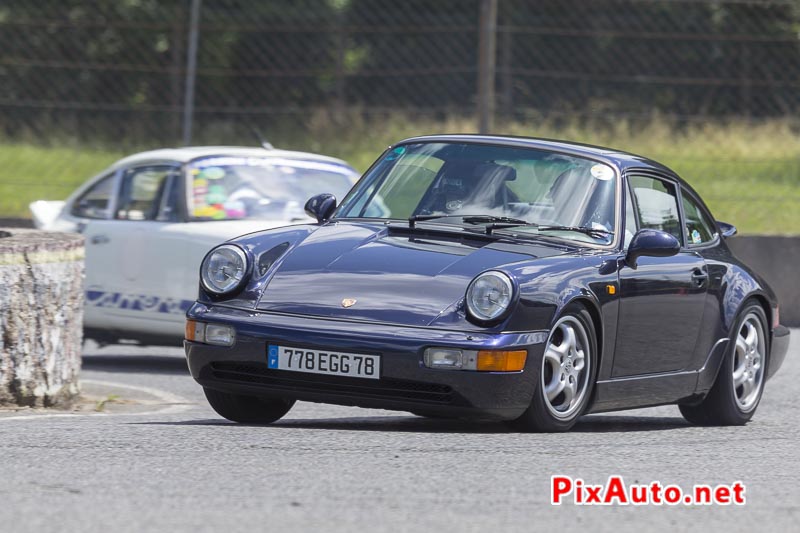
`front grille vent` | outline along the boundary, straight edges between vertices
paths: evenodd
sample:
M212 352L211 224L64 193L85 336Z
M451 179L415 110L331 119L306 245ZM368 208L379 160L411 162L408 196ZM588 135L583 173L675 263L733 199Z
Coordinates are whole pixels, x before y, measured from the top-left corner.
M211 363L211 371L214 378L224 381L262 385L275 389L298 390L374 398L386 398L444 404L452 401L453 389L446 385L391 379L370 380L368 379L298 373L272 369L265 364L226 362Z

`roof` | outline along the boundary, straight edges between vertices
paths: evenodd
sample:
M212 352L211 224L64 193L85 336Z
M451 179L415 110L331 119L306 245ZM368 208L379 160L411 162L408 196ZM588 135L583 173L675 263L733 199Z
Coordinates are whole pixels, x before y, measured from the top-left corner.
M141 152L126 157L114 163L111 168L124 167L146 163L161 162L174 162L187 163L191 161L208 157L222 156L239 157L253 157L266 158L277 157L285 159L293 159L329 163L352 168L348 163L339 159L312 153L274 149L267 149L258 147L224 146L194 146L190 147L167 148Z
M444 134L442 135L427 135L407 139L395 144L404 144L418 142L466 142L488 144L499 144L537 149L558 152L579 157L586 157L611 163L621 169L634 168L648 168L668 173L673 176L677 177L671 169L653 160L634 154L609 148L568 141L516 136L469 134Z

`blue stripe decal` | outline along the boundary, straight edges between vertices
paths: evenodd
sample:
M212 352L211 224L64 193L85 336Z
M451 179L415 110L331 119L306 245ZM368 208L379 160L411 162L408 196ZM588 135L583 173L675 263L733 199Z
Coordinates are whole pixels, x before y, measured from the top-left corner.
M176 314L184 315L193 304L194 300L182 300L170 298L161 298L156 296L116 293L92 290L86 291L86 304L94 307L138 311L153 313Z

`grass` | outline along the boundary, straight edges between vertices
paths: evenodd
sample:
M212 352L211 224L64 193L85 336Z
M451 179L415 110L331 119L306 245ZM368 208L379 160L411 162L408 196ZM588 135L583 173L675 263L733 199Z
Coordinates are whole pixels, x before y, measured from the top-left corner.
M528 120L497 125L496 131L509 134L564 139L617 148L650 157L672 168L695 188L706 201L716 218L732 223L744 234L800 234L800 134L788 122L778 121L758 123L736 122L679 126L659 118L637 125L624 121L588 123L544 121L533 116ZM63 199L78 185L124 155L141 149L118 150L40 147L28 144L0 144L0 163L4 170L0 178L0 217L28 217L27 204L35 199ZM474 121L456 118L440 120L420 119L397 115L368 120L349 115L346 125L341 125L325 112L310 115L302 132L296 129L277 136L272 132L272 141L281 147L319 152L343 158L361 171L365 170L387 145L405 137L430 133L474 132ZM252 144L247 138L239 142ZM236 141L212 139L231 143Z
M34 200L63 200L79 185L127 153L119 151L79 148L54 148L12 143L0 145L0 167L3 171L0 175L0 218L11 217L31 217L27 205Z
M106 397L96 402L94 410L97 412L104 412L105 408L108 404L115 403L119 401L119 396L117 395L111 394Z

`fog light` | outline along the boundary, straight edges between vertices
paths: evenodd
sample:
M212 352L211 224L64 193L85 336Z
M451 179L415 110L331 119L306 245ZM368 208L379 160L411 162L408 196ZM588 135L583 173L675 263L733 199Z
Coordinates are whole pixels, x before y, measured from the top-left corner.
M205 324L192 320L187 320L185 327L185 336L186 340L200 343L205 342Z
M504 351L482 350L477 353L477 365L476 369L479 371L492 371L503 372L520 371L524 369L527 357L527 350Z
M185 329L185 338L190 341L222 346L232 346L235 341L235 332L234 328L226 325L214 324L208 324L187 319Z
M235 333L233 328L229 326L216 324L207 324L205 328L205 342L208 344L223 346L233 346L235 338Z
M460 370L463 365L463 355L461 350L457 349L435 348L428 348L424 354L424 365L430 368L447 369Z

